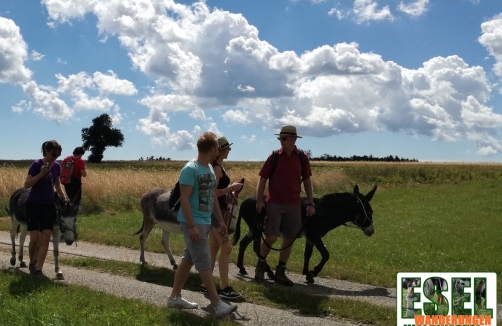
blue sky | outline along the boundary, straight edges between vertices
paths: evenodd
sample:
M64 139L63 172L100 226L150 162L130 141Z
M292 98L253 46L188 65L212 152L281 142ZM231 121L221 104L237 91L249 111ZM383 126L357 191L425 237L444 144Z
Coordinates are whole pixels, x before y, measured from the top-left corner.
M39 157L41 142L52 138L61 141L64 156L81 144L81 129L90 126L94 118L105 112L113 117L115 127L122 130L125 140L123 148L108 148L104 154L104 160L127 160L151 156L187 160L196 155L196 139L203 131L210 130L234 143L229 160L262 160L280 145L275 135L284 124L294 124L303 137L296 144L316 156L325 154L342 156L363 155L384 156L393 155L427 161L498 162L502 160L502 1L482 0L353 0L349 1L317 0L214 0L200 1L132 0L109 1L51 0L33 1L1 0L0 8L0 159L29 159Z

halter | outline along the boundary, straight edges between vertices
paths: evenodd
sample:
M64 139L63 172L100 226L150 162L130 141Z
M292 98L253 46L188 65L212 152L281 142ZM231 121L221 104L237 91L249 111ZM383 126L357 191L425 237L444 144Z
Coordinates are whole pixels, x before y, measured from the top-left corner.
M363 203L359 197L355 196L356 200L360 203L363 209L365 217L362 223L363 226L368 219L370 223L370 224L368 227L370 226L374 224L373 223L372 221L369 217L366 211L365 207ZM362 230L366 229L367 227L363 228L362 226L358 226L356 223L356 221L352 221L352 223L355 225L348 225L345 223L342 225L351 228L356 228Z
M61 210L62 209L58 208L59 212L58 213L57 221L56 221L59 227L61 233L63 234L67 231L69 231L73 233L74 234L75 242L76 248L77 246L78 233L76 232L77 225L75 220L74 227L72 228L66 228L63 224L63 219L61 215ZM71 207L67 207L68 210ZM68 204L67 204L68 206L70 205Z

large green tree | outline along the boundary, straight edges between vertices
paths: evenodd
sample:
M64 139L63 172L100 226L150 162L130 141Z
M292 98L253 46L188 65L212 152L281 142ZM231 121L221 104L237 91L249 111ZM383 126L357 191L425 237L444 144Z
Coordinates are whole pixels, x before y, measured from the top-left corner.
M91 151L91 155L89 155L88 160L93 163L100 163L103 158L103 154L106 148L111 146L116 147L122 147L124 140L124 136L120 130L112 127L112 118L107 114L102 114L92 120L93 124L91 127L82 129L82 139L84 148Z

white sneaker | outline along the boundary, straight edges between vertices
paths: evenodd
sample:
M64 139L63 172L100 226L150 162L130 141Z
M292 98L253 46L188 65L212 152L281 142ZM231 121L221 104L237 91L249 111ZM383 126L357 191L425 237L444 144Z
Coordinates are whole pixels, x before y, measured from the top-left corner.
M198 304L196 303L190 302L186 300L180 296L173 299L174 298L169 297L167 303L169 307L172 307L182 309L196 309L198 308Z
M228 304L221 300L220 299L216 307L214 307L215 315L217 317L221 317L229 314L233 312L237 309L237 306L235 306Z

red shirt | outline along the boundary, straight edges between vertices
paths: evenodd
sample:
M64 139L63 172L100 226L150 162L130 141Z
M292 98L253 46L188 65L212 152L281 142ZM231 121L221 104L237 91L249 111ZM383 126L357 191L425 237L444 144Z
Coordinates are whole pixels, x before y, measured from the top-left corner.
M298 150L295 145L293 153L289 157L284 153L282 147L279 151L277 163L275 170L269 181L269 187L266 201L269 202L281 205L297 205L301 204L300 191L301 193L301 178L308 179L312 176L308 157L304 152L305 158L304 172L301 176L302 168ZM272 153L267 159L259 173L261 177L268 179L270 175L272 167Z
M86 169L84 160L81 158L74 158L73 164L74 164L73 176L80 181L82 177L80 171Z

